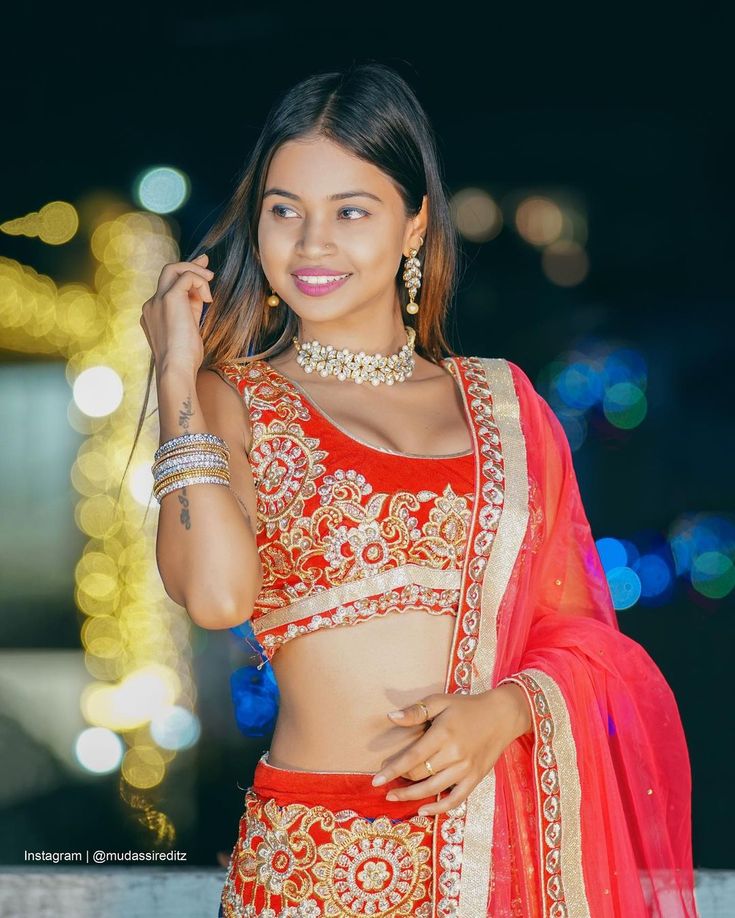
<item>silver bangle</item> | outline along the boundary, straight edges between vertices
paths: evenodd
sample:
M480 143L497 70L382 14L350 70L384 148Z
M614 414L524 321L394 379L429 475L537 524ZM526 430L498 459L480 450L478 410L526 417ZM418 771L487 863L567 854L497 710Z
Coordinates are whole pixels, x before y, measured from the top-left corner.
M158 481L173 471L182 471L187 469L206 468L218 468L229 469L228 461L220 456L203 451L198 451L182 455L168 457L158 461L152 468L154 481Z
M181 446L187 445L198 445L205 446L210 444L221 447L229 453L229 448L227 444L223 439L216 435L204 432L206 433L187 433L169 439L159 446L154 455L154 462L159 460Z

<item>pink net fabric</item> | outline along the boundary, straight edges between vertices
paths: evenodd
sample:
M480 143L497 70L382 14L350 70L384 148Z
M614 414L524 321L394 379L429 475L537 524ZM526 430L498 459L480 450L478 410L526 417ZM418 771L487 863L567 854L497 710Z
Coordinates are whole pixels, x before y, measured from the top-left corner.
M496 803L488 916L627 916L659 916L663 918L697 917L691 849L691 775L688 751L676 701L662 673L643 647L620 631L606 579L582 503L568 442L559 420L519 367L510 363L518 398L528 463L531 521L500 609L494 685L509 678L524 689L535 716L535 729L508 746L496 765Z

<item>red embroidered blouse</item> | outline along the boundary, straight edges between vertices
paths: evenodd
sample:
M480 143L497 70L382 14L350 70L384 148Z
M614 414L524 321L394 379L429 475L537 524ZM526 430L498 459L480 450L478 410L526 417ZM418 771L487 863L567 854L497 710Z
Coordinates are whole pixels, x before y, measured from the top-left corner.
M261 359L245 363L221 363L210 367L236 388L248 405L253 436L249 454L257 495L256 540L265 578L250 623L268 659L289 639L321 628L355 624L377 615L418 609L434 615L457 614L461 570L472 513L475 485L474 451L445 456L417 456L370 445L347 432L320 410L300 386ZM461 359L445 358L442 365L464 386Z

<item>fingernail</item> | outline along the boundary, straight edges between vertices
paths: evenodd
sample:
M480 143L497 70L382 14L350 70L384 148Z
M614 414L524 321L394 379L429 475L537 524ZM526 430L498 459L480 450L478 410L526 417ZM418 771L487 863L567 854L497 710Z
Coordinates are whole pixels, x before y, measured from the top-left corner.
M378 786L384 784L386 780L385 776L381 775L376 775L372 780L373 786Z
M425 809L421 808L418 811L418 815L424 816L422 815L427 815L427 811Z
M399 710L397 711L393 711L389 712L389 716L399 719L404 717L405 715L403 711Z
M395 801L397 798L396 794L392 792L388 792L386 796L386 799L390 801Z

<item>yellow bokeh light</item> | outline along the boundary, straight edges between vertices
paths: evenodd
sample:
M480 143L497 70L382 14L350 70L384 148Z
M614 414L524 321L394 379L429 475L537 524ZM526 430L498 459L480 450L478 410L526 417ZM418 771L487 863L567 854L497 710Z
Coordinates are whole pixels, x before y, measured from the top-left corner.
M544 251L542 257L542 264L544 272L551 281L559 286L568 287L574 286L582 282L587 276L589 269L589 260L586 252L579 244L569 241L560 241L548 246Z
M107 494L96 494L95 496L81 501L77 506L76 520L80 530L95 538L102 538L118 529L120 525L120 518L119 505ZM110 558L110 552L106 549L105 554Z
M460 190L453 195L450 201L450 205L453 219L458 230L465 238L475 242L483 242L488 241L496 237L502 228L502 215L499 207L489 193L479 188L469 187Z
M51 245L59 245L67 242L75 236L79 226L79 218L76 210L69 202L59 201L48 202L39 212L31 212L21 217L0 223L0 231L4 232L9 235L36 237Z
M81 704L84 716L90 723L119 731L133 728L143 725L162 710L174 703L180 690L180 680L176 673L170 668L157 663L150 663L123 677L117 685L93 683L84 688Z
M518 232L527 242L537 246L546 246L560 238L564 224L564 219L560 206L550 199L542 196L531 196L522 201L517 208L515 216L515 221Z
M121 769L123 777L131 786L143 789L157 786L163 779L165 772L165 762L159 749L151 745L140 745L132 748L127 751L123 759Z
M90 383L84 395L95 416L84 414L73 397L68 400L67 423L84 437L69 475L76 492L75 523L88 540L75 570L75 603L82 614L80 639L84 664L91 680L79 701L92 731L87 740L132 731L123 738L132 753L120 766L137 790L125 802L150 817L145 822L153 833L174 834L173 826L146 803L144 790L163 781L173 752L157 749L147 723L174 704L193 712L196 704L196 687L191 674L188 615L165 594L155 562L155 511L143 518L143 505L158 506L151 498L151 461L159 440L156 424L149 421L155 402L155 387L123 490L118 490L132 444L146 389L150 351L139 322L142 305L153 293L163 264L180 260L175 222L156 214L131 211L127 202L106 191L83 196L77 210L64 202L53 202L39 211L2 224L2 231L32 236L55 246L73 237L80 225L89 241L91 261L83 281L59 284L27 265L0 256L0 327L3 347L19 354L44 355L64 359L70 390L89 368L105 368L116 375L117 396Z

